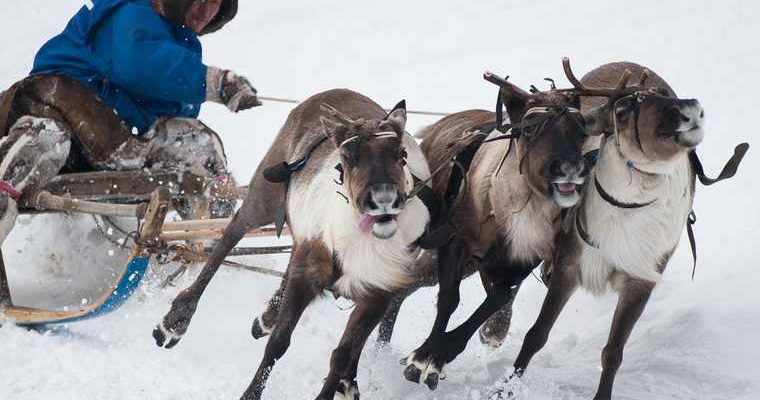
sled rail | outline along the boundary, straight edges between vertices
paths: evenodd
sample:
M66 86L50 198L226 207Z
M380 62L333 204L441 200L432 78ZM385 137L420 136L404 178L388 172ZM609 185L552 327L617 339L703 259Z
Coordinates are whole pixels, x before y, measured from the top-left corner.
M81 213L102 215L112 217L134 217L141 218L145 213L147 206L146 202L134 205L126 204L116 204L82 200L68 196L58 196L46 191L43 191L32 195L30 199L24 202L24 210L26 213L51 211L71 213Z
M200 220L173 221L164 223L162 231L159 237L164 241L200 240L211 239L220 239L224 233L224 229L228 226L232 219L226 219ZM272 226L267 226L249 231L245 237L270 237L277 236L276 229ZM289 231L286 227L281 234L284 236L290 235Z
M5 304L0 307L0 319L9 319L19 325L25 326L36 325L44 325L73 322L89 319L112 312L126 303L139 286L141 280L147 271L151 255L150 246L157 242L156 238L161 229L167 211L169 207L170 195L167 188L159 187L152 194L150 203L145 207L147 211L143 210L145 215L140 234L146 239L138 241L127 263L121 268L109 290L92 303L72 310L48 310ZM135 208L137 206L123 206Z

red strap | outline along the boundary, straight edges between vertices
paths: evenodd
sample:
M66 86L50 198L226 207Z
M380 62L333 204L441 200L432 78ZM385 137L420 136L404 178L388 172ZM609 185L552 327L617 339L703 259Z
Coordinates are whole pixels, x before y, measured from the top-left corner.
M2 193L6 194L12 199L17 202L19 201L22 195L22 193L17 190L9 183L4 181L0 181L0 193Z

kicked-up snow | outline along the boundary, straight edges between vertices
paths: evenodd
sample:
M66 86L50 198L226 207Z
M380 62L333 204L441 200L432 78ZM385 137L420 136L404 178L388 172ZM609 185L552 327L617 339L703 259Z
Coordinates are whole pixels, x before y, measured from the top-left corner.
M706 138L698 149L709 175L716 175L739 141L756 142L757 76L760 64L760 3L749 1L626 0L620 1L399 1L371 2L282 0L274 2L241 2L239 17L221 32L203 38L206 61L249 77L262 95L301 99L328 88L345 87L360 91L388 107L405 97L410 109L449 111L492 107L497 90L480 77L489 68L526 88L531 84L546 88L543 77L554 77L561 86L568 86L561 69L560 56L570 56L579 75L604 62L630 60L646 65L667 79L681 97L697 97L706 110ZM212 282L183 341L171 351L156 347L150 334L178 290L191 282L192 276L181 277L174 288L160 289L160 282L175 266L156 266L127 306L99 319L36 332L5 324L0 329L0 400L149 399L237 399L250 382L266 344L250 337L250 324L279 283L275 278L239 270L224 269ZM695 280L691 281L691 259L685 235L629 342L615 386L615 399L628 400L757 399L760 395L760 268L756 265L760 254L759 159L752 148L735 179L707 188L698 186L695 200L699 262ZM368 344L360 364L358 380L363 399L485 400L489 389L510 372L525 333L535 319L546 289L529 277L516 300L510 337L500 349L489 349L473 338L467 350L444 370L447 376L435 392L405 381L398 360L406 356L426 338L435 315L435 289L422 289L403 306L392 345L379 351ZM20 300L49 305L82 301L108 277L112 257L100 239L86 240L88 219L42 216L37 222L21 221L4 246L12 287ZM537 355L516 390L516 399L590 399L597 388L601 350L605 343L616 299L612 293L597 298L581 291L574 296L553 331L547 347ZM315 398L328 369L329 358L351 310L344 301L325 297L309 307L295 333L289 350L275 368L263 398L273 400ZM44 41L60 31L83 2L78 0L0 2L0 91L29 72L34 54ZM221 134L237 181L247 182L292 105L267 103L262 107L235 115L218 105L206 105L201 118ZM461 323L485 296L476 278L462 285L462 304L451 324ZM287 259L283 255L240 258L242 262L283 270ZM434 117L410 116L411 130L435 122ZM61 270L46 254L61 254L71 266ZM71 241L82 245L65 247L55 232Z

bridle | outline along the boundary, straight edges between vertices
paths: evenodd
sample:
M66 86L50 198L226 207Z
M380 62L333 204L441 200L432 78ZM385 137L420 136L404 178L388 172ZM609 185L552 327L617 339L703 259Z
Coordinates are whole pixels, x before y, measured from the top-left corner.
M503 104L500 95L497 102L497 119L495 129L501 133L500 135L490 136L485 139L482 143L488 143L501 140L509 140L507 151L502 158L497 169L497 174L502 167L513 147L514 141L524 137L527 141L527 150L519 164L519 172L523 175L523 166L535 144L537 138L543 134L565 115L569 116L571 120L578 128L581 132L586 133L582 115L579 109L567 106L538 106L532 107L525 112L520 122L503 124Z
M427 184L432 180L434 173L424 180L411 173L407 166L407 161L408 153L402 146L402 161L405 170L409 171L413 180L413 187L406 195L406 204L416 197L425 196L423 192L428 188ZM377 139L396 138L401 139L397 133L393 132L378 132L369 135L369 139ZM345 169L340 161L334 168L341 174L338 179L333 181L339 186L344 186L344 181ZM341 149L347 144L359 139L361 135L354 135L341 142L337 148ZM349 205L351 199L339 190L335 192Z

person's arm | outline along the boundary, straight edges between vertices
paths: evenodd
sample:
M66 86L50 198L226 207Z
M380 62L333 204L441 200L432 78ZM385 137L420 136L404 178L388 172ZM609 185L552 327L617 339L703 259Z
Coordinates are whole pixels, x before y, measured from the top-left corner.
M256 95L257 91L246 78L235 74L230 71L204 65L199 55L177 44L170 29L162 18L149 8L127 5L118 11L113 20L114 30L118 38L114 44L112 80L118 85L132 93L183 103L202 103L206 101L214 101L225 105L234 112L261 105Z
M207 70L206 87L206 100L226 105L230 111L235 112L262 105L257 96L257 91L248 80L244 77L237 75L231 71L209 66Z
M174 37L164 21L152 9L135 5L125 5L114 13L112 23L115 34L112 46L112 69L110 79L118 86L135 95L142 95L182 103L203 103L206 99L206 80L207 68L202 62L200 55L186 49L174 42Z

